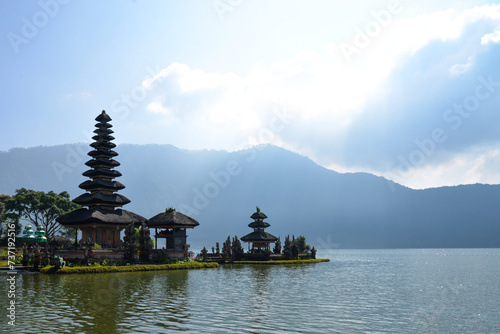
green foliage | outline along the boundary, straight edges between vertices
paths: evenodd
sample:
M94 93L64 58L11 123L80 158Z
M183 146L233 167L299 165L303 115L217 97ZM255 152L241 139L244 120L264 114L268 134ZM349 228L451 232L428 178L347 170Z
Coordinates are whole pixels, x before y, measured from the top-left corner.
M242 258L244 251L240 241L237 236L234 236L232 244L232 252L233 258L231 259L238 261Z
M74 240L76 236L78 229L74 228L70 228L62 227L59 231L59 235L66 238L70 240Z
M96 243L94 243L93 247L92 245L93 249L102 249L102 246Z
M151 265L137 265L115 266L94 266L72 267L66 267L56 270L54 266L48 266L41 269L40 272L47 274L73 274L94 273L117 272L127 272L144 271L167 270L193 269L216 268L220 266L216 263L198 262L180 262L173 264Z
M125 253L125 257L127 261L131 262L135 262L137 259L137 253L139 240L138 239L138 229L134 228L134 227L133 223L130 223L125 229L124 243Z
M19 216L14 213L8 211L7 207L8 203L12 201L11 197L7 195L0 195L0 236L4 236L6 239L9 232L9 224L10 226L14 225L15 234L16 236L20 234L22 229L22 226L19 221Z
M283 248L283 253L285 257L285 258L290 259L292 258L292 244L289 235L287 235L285 239L284 245Z
M140 232L139 228L135 228L134 231L135 229L135 236L137 245L139 245L140 241Z
M42 225L46 232L47 239L51 238L57 232L61 229L61 225L56 222L56 218L66 213L74 210L80 208L80 206L72 202L68 193L65 191L58 194L52 191L47 192L30 190L23 188L16 190L16 193L11 200L6 201L5 206L6 210L14 217L18 219L26 219L37 227Z
M299 253L305 253L310 251L311 247L311 246L306 243L306 238L302 235L296 238L295 239L295 243L298 248Z

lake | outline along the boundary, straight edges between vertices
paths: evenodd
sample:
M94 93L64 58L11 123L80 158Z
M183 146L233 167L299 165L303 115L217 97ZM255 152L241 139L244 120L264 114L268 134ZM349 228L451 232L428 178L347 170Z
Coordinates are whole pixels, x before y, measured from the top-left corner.
M500 249L338 250L319 250L318 257L330 258L332 262L297 266L223 266L218 269L52 276L36 274L18 274L15 282L16 328L7 325L8 289L7 273L0 276L1 332L10 333L294 333L500 333Z

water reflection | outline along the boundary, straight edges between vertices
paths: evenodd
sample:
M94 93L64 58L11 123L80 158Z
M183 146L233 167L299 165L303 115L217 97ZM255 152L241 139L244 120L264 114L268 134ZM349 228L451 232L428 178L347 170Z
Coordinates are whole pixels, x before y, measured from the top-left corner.
M225 266L218 269L200 270L100 274L96 275L18 275L16 282L16 332L23 333L218 333L417 333L498 332L500 325L500 305L497 297L500 292L497 278L500 274L500 250L475 251L467 250L466 256L447 249L444 254L414 250L388 251L372 250L358 251L338 250L330 263L302 266ZM7 282L4 275L0 275L0 291L7 291ZM5 307L1 307L0 324L4 329L6 325Z
M148 323L167 329L182 329L190 315L187 303L188 283L189 271L174 271L168 272L113 273L94 275L18 275L16 301L18 306L16 313L23 323L19 323L20 327L26 326L28 320L30 331L42 333L53 333L56 326L58 333L102 333L139 332L136 328L139 322ZM148 325L140 329L148 333Z

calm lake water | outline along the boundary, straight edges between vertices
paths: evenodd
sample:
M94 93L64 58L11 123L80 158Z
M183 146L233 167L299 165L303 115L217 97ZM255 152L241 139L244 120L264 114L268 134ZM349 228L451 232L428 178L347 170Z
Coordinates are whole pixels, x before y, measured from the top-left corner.
M298 266L224 266L219 269L153 272L55 276L47 275L18 275L16 279L16 328L7 325L6 309L8 305L6 273L0 276L1 331L10 333L299 333L500 333L500 249L427 249L419 250L319 250L319 257L330 258L332 262Z

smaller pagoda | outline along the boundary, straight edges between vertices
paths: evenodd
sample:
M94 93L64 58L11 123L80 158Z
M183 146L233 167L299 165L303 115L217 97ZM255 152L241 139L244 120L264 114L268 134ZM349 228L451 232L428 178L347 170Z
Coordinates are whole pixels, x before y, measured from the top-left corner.
M168 208L165 212L159 213L147 221L147 226L150 228L155 228L155 248L157 248L157 239L162 238L166 239L166 243L165 250L173 252L187 252L187 238L186 229L195 227L199 225L199 222L188 216L179 212L172 208Z
M251 253L262 253L266 250L270 250L270 244L275 242L279 239L266 231L265 233L265 229L271 225L263 220L268 217L262 212L261 212L259 207L256 207L257 211L249 217L255 220L247 226L254 229L253 232L242 237L241 238L242 241L248 243L252 243Z

